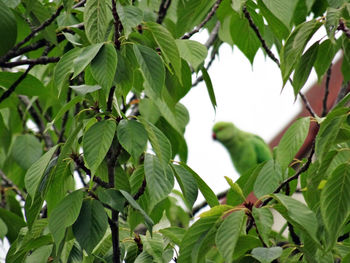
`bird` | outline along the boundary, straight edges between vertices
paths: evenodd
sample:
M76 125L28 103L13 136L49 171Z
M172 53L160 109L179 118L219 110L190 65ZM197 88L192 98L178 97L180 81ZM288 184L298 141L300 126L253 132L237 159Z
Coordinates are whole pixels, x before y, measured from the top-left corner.
M212 135L213 139L219 142L226 148L229 153L234 166L238 173L241 175L258 165L258 164L269 160L273 158L272 153L269 147L262 138L257 135L247 132L243 131L236 127L233 123L229 122L217 122L213 127L212 131L214 131Z

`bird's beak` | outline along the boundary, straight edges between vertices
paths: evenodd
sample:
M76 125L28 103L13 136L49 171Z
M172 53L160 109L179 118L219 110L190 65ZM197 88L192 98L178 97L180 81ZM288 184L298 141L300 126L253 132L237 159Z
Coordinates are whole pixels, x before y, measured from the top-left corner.
M214 141L215 140L218 138L216 138L216 134L214 133L212 133L212 137Z

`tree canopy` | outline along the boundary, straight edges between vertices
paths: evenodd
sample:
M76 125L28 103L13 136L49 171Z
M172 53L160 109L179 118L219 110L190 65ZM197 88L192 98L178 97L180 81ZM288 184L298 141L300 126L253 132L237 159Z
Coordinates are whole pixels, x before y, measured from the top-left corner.
M5 262L159 262L262 262L350 262L350 119L349 115L350 47L350 4L347 0L107 0L0 0L0 238L9 240L10 245ZM220 204L220 198L186 162L188 149L184 135L190 112L179 102L199 82L204 81L214 111L216 107L215 91L208 70L223 43L239 48L252 64L259 49L280 68L283 86L290 81L296 98L301 97L310 115L296 120L283 136L271 159L247 171L235 182L228 178L226 204ZM315 112L303 93L303 88L313 68L319 80L326 79L320 98L323 104L323 112ZM332 74L332 62L340 51L342 55L343 84L334 105L328 107L329 80ZM308 154L301 161L294 158L307 137L311 121L317 123L318 130ZM275 211L286 219L286 224L279 232L272 229L274 219L271 211ZM205 44L190 39L201 30L208 30L209 36ZM309 41L321 27L327 33L315 41ZM305 204L291 197L295 191L302 191ZM245 200L253 191L259 200L254 204ZM199 192L205 197L205 205L195 204ZM198 214L202 206L210 206L208 211ZM282 233L288 228L288 237ZM173 189L176 182L180 190Z

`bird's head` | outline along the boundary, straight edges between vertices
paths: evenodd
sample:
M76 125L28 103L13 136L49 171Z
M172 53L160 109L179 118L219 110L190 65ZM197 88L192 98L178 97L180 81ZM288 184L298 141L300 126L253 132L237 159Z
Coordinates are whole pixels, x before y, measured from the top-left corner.
M213 127L213 131L212 138L221 142L223 142L227 140L230 140L235 133L236 128L232 123L228 122L217 122Z

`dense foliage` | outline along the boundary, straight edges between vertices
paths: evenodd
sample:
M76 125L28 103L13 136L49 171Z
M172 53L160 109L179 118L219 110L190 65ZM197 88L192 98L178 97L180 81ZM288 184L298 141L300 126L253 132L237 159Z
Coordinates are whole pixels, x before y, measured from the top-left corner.
M347 93L350 77L350 3L345 0L84 0L0 0L0 195L0 236L11 243L5 262L185 262L341 262L350 262L350 147L350 122ZM213 191L186 163L187 149L184 133L190 115L180 101L198 81L205 81L212 106L216 108L215 93L207 70L223 42L238 47L252 64L259 48L280 67L283 83L292 82L295 95L303 98L311 116L297 120L284 135L274 155L274 159L259 165L241 176L236 183L227 177L229 191L226 204L221 204ZM313 67L320 80L331 75L330 65L340 49L343 55L342 70L344 85L333 108L324 107L324 113L317 117L301 91ZM319 129L309 154L302 160L293 160L308 134L310 122L317 122ZM287 219L288 237L272 230L272 209ZM195 203L200 190L211 209L198 217ZM208 42L202 44L190 38L204 28L209 32ZM299 181L306 205L291 197ZM310 44L310 40L319 28L324 28L328 34ZM244 200L253 191L260 201L254 205ZM173 190L176 180L182 191ZM319 98L327 102L327 81L325 96ZM192 84L192 76L200 76Z

